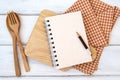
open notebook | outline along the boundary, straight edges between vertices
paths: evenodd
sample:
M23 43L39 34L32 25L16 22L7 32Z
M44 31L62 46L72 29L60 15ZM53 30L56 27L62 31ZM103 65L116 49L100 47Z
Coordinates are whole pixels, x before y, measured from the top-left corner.
M86 34L85 29L82 18L81 12L79 11L77 12L71 13L59 15L45 18L45 23L48 36L48 38L50 46L51 53L54 65L57 69L59 69L72 66L75 65L84 63L92 61L91 54L87 52L87 51L84 47L82 43L80 41L76 33L76 32L80 33L80 34L84 40L87 45L88 45L88 42Z

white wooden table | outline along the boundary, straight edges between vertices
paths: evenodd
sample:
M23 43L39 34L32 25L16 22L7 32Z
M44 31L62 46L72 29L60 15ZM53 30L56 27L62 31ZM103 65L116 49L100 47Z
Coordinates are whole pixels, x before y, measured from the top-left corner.
M7 12L11 11L11 10L15 11L20 14L21 22L22 24L20 33L24 46L25 46L28 40L32 30L35 24L39 14L43 9L49 9L54 11L58 13L62 13L73 4L76 0L0 0L0 80L16 80L14 79L23 80L27 80L25 79L31 80L35 79L40 80L62 80L78 80L82 79L91 80L107 80L105 79L112 80L110 79L116 80L120 80L120 16L118 19L111 34L110 45L104 49L100 62L98 69L94 74L93 76L89 76L82 73L73 69L67 72L62 72L54 69L41 63L36 61L29 58L29 62L31 70L30 72L26 73L24 70L24 69L21 57L20 56L20 61L22 73L22 77L19 78L15 77L13 58L12 42L11 37L6 27L6 16ZM120 7L120 0L104 0L102 1L109 3L107 4L115 5Z

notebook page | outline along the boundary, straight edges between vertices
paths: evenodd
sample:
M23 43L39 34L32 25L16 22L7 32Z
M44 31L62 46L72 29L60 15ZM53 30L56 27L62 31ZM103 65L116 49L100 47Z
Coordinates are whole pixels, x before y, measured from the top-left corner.
M81 12L79 12L81 11L67 14L65 14L57 16L49 17L45 19L45 21L48 20L50 21L46 24L50 24L51 31L50 33L50 30L48 34L52 33L52 35L50 35L54 38L53 39L48 41L51 43L53 42L55 43L50 46L53 47L53 46L56 48L52 49L51 48L51 53L52 53L55 59L53 60L59 60L55 63L60 65L56 66L57 69L59 69L72 66L74 65L83 63L88 62L92 60L90 54L87 53L86 50L80 41L77 35L76 36L76 32L79 32L80 34L83 38L87 44L88 44L88 43L85 31L84 25L82 19Z

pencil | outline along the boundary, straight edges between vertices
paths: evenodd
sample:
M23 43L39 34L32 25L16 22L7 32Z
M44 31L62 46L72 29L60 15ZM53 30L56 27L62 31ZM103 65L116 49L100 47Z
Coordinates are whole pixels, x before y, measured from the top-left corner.
M87 45L83 39L77 31L76 34L77 34L79 39L83 45L86 50L88 54L92 54L91 53Z
M77 31L76 34L77 34L79 39L82 43L86 50L87 48L88 50L88 47L84 41L83 39Z

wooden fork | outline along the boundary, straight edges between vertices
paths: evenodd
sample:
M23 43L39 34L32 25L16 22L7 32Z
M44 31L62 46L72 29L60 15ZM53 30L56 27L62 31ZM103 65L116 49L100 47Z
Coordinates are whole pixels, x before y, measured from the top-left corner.
M24 52L24 49L21 42L19 35L20 22L15 14L15 12L11 12L8 16L8 23L10 27L10 28L15 34L17 38L19 49L20 47L20 50L23 61L26 72L30 71L30 70L27 58Z
M13 46L14 56L14 64L15 68L16 76L21 76L21 72L19 62L17 50L17 42L16 37L13 31L10 30L10 27L8 23L8 15L6 19L6 24L9 32L10 32L13 42Z

